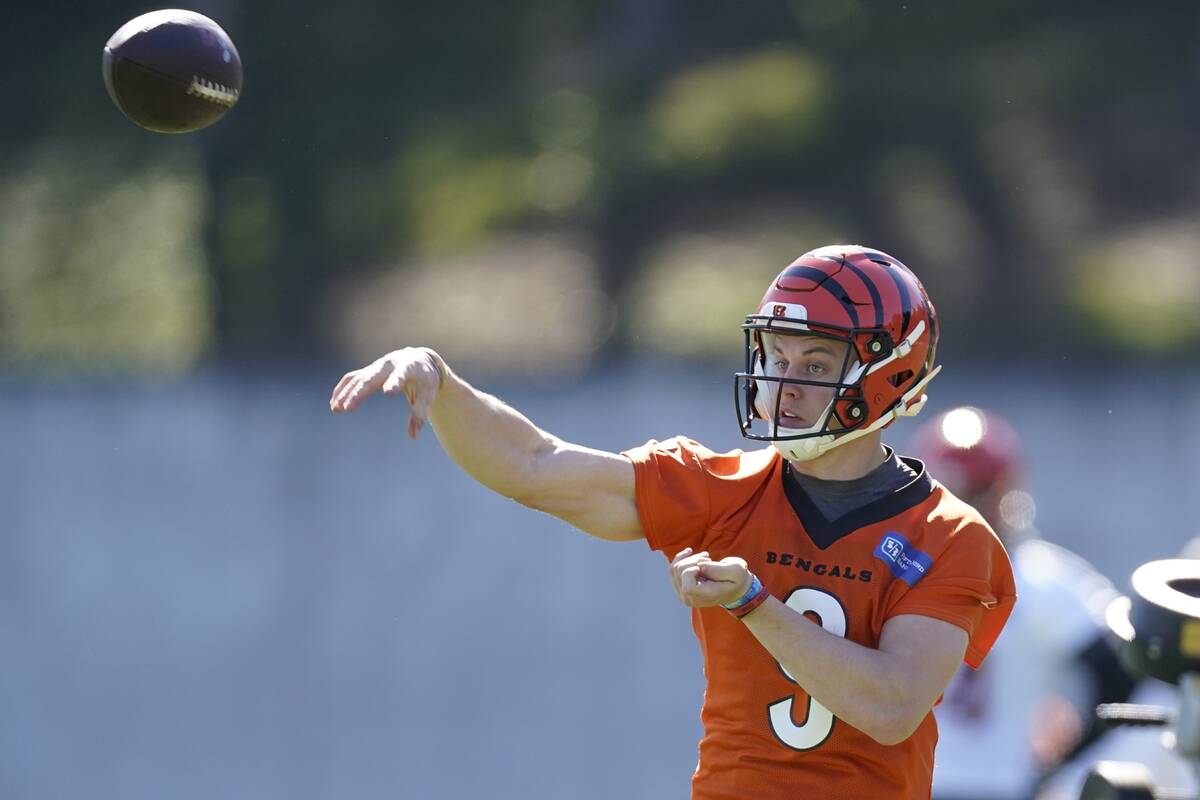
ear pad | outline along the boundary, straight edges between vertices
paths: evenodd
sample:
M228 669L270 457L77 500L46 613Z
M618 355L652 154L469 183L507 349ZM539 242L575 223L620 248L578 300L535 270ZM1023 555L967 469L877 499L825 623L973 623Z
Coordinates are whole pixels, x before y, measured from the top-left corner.
M754 412L761 419L771 421L772 416L768 406L768 402L770 394L768 391L760 391L757 381L751 380L748 387L748 401ZM756 377L765 375L761 358L756 351L753 361L754 363L753 373Z

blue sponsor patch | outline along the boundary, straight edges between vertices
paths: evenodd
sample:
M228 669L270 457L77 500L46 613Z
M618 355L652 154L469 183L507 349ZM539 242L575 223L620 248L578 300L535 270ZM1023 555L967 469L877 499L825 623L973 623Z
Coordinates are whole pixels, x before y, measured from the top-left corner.
M911 586L925 576L932 565L932 560L927 554L915 549L904 536L897 532L888 531L874 551L874 556L886 564L894 576L904 581Z

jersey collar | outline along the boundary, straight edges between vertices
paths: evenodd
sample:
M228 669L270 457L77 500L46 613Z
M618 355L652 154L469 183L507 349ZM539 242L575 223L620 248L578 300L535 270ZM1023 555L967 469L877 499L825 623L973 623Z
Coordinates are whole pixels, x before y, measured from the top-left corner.
M792 475L790 463L785 459L781 477L785 494L808 536L819 549L824 550L840 539L861 528L884 521L905 512L927 499L933 491L934 484L922 462L913 458L901 456L901 460L918 474L913 479L892 493L833 520L827 520Z

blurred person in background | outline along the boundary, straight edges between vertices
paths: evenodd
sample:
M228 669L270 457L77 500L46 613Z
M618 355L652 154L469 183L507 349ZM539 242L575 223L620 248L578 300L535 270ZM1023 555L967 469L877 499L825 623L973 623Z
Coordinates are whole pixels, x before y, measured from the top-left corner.
M407 432L413 437L429 419L450 458L485 486L605 540L643 540L672 560L668 575L681 601L691 608L708 684L701 714L704 732L692 785L694 800L836 797L840 799L929 798L937 733L931 710L961 662L979 667L1009 616L1016 595L1005 549L980 515L934 482L920 464L900 457L881 443L881 429L922 409L926 384L936 375L937 320L933 305L914 274L890 255L856 246L833 246L806 253L781 272L743 326L745 370L734 377L742 435L769 445L753 452L715 453L682 436L613 454L569 443L539 429L520 413L463 381L432 349L405 347L341 378L329 400L333 412L351 411L376 392L406 395L411 407ZM599 576L591 589L622 603L621 576ZM553 569L532 557L529 569Z
M1153 782L1155 797L1194 798L1200 794L1200 776L1196 765L1174 750L1174 727L1111 725L1061 766L1039 788L1035 800L1079 800L1084 783L1095 765L1102 761L1142 765ZM1174 713L1179 711L1182 697L1178 686L1145 676L1140 678L1127 701L1135 704L1161 707ZM1184 559L1200 559L1200 537L1195 537L1187 543L1177 556Z
M1082 558L1040 537L1034 526L1036 504L1026 488L1023 449L1017 431L998 414L961 406L927 421L912 434L907 450L950 490L980 511L989 521L1009 551L1021 600L986 664L976 671L960 669L935 710L939 733L933 795L938 800L1014 800L1031 797L1043 777L1098 736L1093 713L1097 703L1125 701L1134 683L1121 668L1114 647L1109 644L1103 614L1116 591L1110 582Z

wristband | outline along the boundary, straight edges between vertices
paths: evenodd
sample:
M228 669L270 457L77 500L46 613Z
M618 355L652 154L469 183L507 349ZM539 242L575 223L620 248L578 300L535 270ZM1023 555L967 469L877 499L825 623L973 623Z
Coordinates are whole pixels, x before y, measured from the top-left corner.
M729 611L736 619L742 619L760 606L771 596L765 586L755 597L745 604L734 609Z
M727 604L722 604L723 607L739 619L757 608L770 596L768 591L757 576L752 575L752 581L746 592L739 599Z

